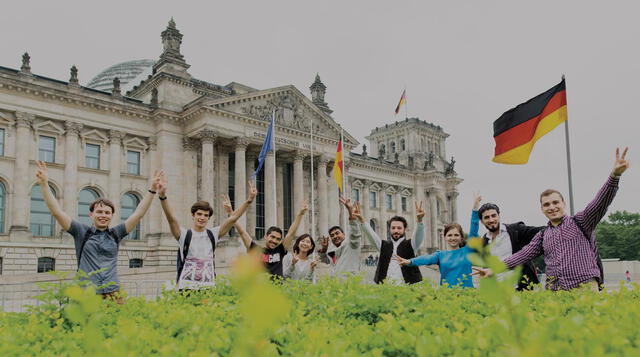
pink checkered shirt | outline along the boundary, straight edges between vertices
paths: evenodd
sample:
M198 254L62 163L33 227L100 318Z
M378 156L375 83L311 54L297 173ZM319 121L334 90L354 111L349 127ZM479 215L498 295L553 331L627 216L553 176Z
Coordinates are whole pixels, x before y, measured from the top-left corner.
M597 263L597 254L595 238L593 233L597 225L604 216L618 189L619 178L610 176L597 194L594 200L589 203L585 209L573 216L564 216L562 221L558 226L554 226L549 222L546 228L535 236L530 243L521 250L504 260L505 264L510 268L526 263L543 254L546 266L547 282L547 288L553 290L570 290L591 279L600 277L600 273Z

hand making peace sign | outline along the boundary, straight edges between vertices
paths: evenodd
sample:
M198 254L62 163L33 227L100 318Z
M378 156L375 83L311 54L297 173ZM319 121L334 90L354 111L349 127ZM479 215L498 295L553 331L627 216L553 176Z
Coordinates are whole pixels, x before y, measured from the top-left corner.
M415 203L414 201L416 212L416 217L418 222L422 222L422 220L425 215L425 211L423 208L423 202L421 201L416 201Z
M618 177L622 175L629 167L629 162L630 161L626 160L626 155L628 151L628 147L625 147L624 151L623 152L621 156L620 153L620 149L616 147L616 153L614 167L612 173L614 176Z

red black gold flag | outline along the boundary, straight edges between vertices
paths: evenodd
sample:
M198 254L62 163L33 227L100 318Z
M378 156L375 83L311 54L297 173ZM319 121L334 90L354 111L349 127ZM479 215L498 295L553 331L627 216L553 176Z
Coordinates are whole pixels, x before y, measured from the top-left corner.
M567 112L565 80L563 79L558 85L520 105L506 112L493 123L494 130L495 148L494 162L508 164L527 164L530 154L536 141L562 123L567 120Z

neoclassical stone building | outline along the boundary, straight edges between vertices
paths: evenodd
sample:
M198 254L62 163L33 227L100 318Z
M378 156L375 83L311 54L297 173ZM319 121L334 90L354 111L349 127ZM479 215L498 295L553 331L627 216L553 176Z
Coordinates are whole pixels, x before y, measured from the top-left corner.
M276 116L276 153L267 156L265 167L257 179L260 195L240 222L259 238L269 225L289 226L296 211L314 190L315 218L308 217L299 231L311 231L311 222L315 222L317 235L325 234L329 226L345 224L338 200L338 190L331 176L334 155L342 130L324 99L326 88L317 75L311 87L311 100L292 85L260 90L237 83L218 85L193 78L188 72L189 66L180 52L182 36L172 20L162 34L163 51L158 61L146 60L126 62L107 69L84 86L79 84L75 66L71 68L70 80L62 81L33 74L26 52L20 70L0 66L0 273L7 275L51 270L76 270L72 238L61 230L46 208L35 178L35 160L48 161L51 186L67 213L88 223L88 204L99 196L109 197L116 204L115 223L131 214L146 189L153 170L161 168L167 172L170 186L167 196L185 226L190 224L189 206L198 199L210 200L216 209L212 226L224 219L219 196L227 192L236 203L245 200L247 181L253 172L272 111ZM462 180L456 176L452 162L446 160L445 140L448 135L439 127L414 117L371 130L368 138L372 154L351 152L360 142L344 131L347 194L362 202L365 215L382 236L386 236L386 220L397 213L409 217L410 228L414 227L413 200L425 200L427 209L427 238L421 250L430 251L443 246L439 237L443 224L456 219L457 186ZM120 263L123 267L154 266L174 266L177 248L158 202L154 202L138 228L120 247ZM224 263L242 251L237 238L231 236L217 251L217 260ZM313 165L311 158L311 137L313 131Z

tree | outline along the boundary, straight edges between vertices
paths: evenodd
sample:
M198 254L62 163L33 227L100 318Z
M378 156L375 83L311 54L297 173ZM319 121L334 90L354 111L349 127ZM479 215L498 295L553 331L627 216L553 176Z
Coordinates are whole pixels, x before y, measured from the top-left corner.
M619 258L622 260L640 260L640 213L632 213L625 211L617 211L610 214L607 220L602 221L597 228L597 243L600 255L603 259L608 258Z

